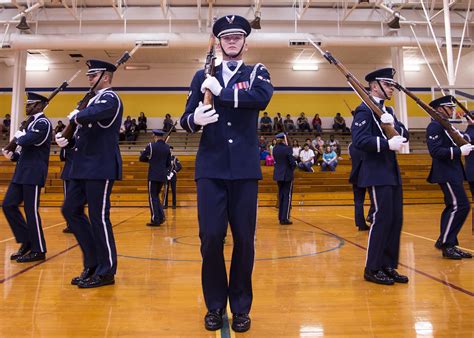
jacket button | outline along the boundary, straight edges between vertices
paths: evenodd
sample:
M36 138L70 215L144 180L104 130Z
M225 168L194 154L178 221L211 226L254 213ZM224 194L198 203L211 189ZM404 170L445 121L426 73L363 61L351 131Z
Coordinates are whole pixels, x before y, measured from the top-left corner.
M90 128L92 128L92 123L89 123L88 126Z
M78 148L73 149L76 151L78 151Z
M234 142L232 141L234 140L230 139L227 141L232 144Z
M227 125L230 126L233 124L231 122L227 122Z

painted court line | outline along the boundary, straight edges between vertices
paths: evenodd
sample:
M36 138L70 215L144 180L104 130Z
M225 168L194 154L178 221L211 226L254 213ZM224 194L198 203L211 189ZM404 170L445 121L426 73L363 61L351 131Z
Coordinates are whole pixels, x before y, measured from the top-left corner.
M51 228L57 227L57 226L66 224L66 222L64 221L59 223L43 228L43 231ZM0 243L2 243L12 240L16 239L13 237L8 238L3 240L0 240Z
M474 297L474 292L465 289L459 286L443 280L427 273L399 262L399 265L404 267L415 272L435 281L440 283L451 288L466 294L469 296ZM331 232L313 224L293 216L293 219L300 221L302 223L318 229L322 231L342 239L347 242L365 251L367 250L367 248L357 243Z
M76 244L72 246L67 248L52 256L50 256L44 260L36 263L25 268L13 274L2 279L0 279L0 284L2 284L9 280L10 280L36 267L49 261L58 256L62 255L62 254L71 250L78 246L80 244ZM131 219L145 212L146 211L143 211L139 213L126 219L121 221L112 227L114 228L121 224L122 224ZM56 226L60 224L55 225Z
M435 240L430 238L404 231L402 231L402 233L408 235L426 240L430 241L434 243L437 241ZM457 247L463 250L469 251L474 253L474 250L463 247L462 247L458 245ZM353 220L355 219L353 217L349 217L337 214L337 216L343 218Z

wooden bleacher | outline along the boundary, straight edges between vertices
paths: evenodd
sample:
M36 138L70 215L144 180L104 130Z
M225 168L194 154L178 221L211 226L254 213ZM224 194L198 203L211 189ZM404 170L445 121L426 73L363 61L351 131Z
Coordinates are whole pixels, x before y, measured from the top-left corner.
M293 194L293 205L352 205L352 188L348 181L351 164L347 154L347 146L350 142L350 134L335 134L341 145L343 159L339 163L336 172L320 172L320 167L314 166L315 173L308 173L296 170ZM424 143L424 131L411 133L411 147L425 153L402 154L398 156L402 174L404 187L404 199L406 204L431 203L442 203L442 194L437 185L433 185L426 182L431 162ZM151 133L141 134L135 144L124 142L120 145L123 156L123 180L115 183L111 203L115 206L148 206L147 187L147 164L138 161L139 153L151 139ZM191 134L183 132L177 132L172 134L169 144L174 145L174 151L184 166L178 177L178 206L196 206L196 189L194 179L194 161L201 133ZM58 156L59 149L56 145L52 146L48 179L41 202L41 206L60 206L63 200L62 183L60 176L63 165ZM277 186L272 179L273 167L262 166L263 178L259 185L259 205L266 206L273 206L276 202ZM0 161L0 203L2 200L16 165L2 157ZM306 133L290 135L302 144L307 137L314 138L314 134ZM323 133L323 139L327 141L330 133Z

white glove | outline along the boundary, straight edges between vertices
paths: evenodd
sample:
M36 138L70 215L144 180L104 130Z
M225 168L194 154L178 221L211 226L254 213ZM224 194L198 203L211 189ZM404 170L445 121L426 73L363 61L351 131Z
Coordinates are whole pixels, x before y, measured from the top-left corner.
M70 120L74 119L74 118L77 114L80 111L76 109L73 110L73 111L68 114L67 118Z
M17 130L14 135L15 138L17 139L25 135L26 133L26 132L21 130Z
M403 137L398 135L399 136L395 136L388 140L390 150L395 151L400 151L403 145L403 142L407 141L407 139Z
M66 147L68 145L69 141L65 138L63 137L61 133L57 133L55 136L55 140L59 147L60 146L62 148Z
M222 87L216 78L211 76L208 76L201 86L201 92L204 93L206 89L209 89L215 96L219 96L222 90Z
M391 124L393 127L394 123L394 118L391 114L387 113L385 113L381 115L381 122L385 124Z
M219 116L214 109L210 109L213 107L210 105L203 105L202 102L199 102L199 106L195 109L194 114L194 124L204 126L208 124L217 122Z
M174 174L172 171L167 177L168 180L171 180L174 175Z
M469 155L471 151L474 151L474 145L469 144L465 144L460 147L461 153L463 156L467 156Z
M11 160L13 156L14 153L13 152L2 149L2 153L3 155L6 159Z

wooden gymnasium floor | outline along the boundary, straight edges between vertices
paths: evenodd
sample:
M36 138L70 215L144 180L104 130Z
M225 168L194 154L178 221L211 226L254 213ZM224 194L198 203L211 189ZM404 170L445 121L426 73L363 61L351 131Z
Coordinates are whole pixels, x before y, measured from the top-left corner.
M42 214L48 250L47 260L41 263L21 264L10 262L9 255L18 248L2 214L0 232L1 268L0 283L1 300L0 337L134 336L145 337L230 337L238 335L252 337L319 337L473 337L473 324L474 260L451 261L443 259L433 245L438 232L438 220L442 205L413 205L405 207L405 222L401 242L401 265L399 270L410 277L409 285L381 286L366 282L362 278L368 233L357 232L352 219L352 207L294 207L292 213L294 224L288 227L276 224L277 210L271 207L259 208L254 275L254 300L251 316L253 320L251 330L245 334L236 334L227 327L214 333L203 329L203 317L206 311L200 286L200 258L196 208L190 207L167 211L168 222L160 228L145 227L150 212L145 208L112 208L112 215L119 256L118 272L115 286L85 290L69 285L70 279L81 271L81 254L73 236L61 233L64 223L58 208L42 208ZM469 218L460 235L461 246L473 253L474 245ZM228 258L232 244L226 244L226 253Z

